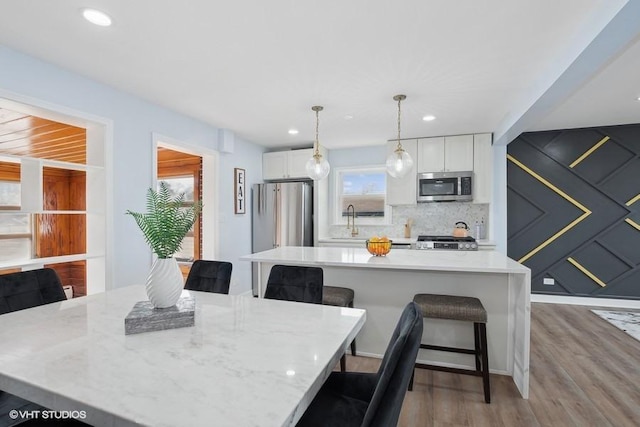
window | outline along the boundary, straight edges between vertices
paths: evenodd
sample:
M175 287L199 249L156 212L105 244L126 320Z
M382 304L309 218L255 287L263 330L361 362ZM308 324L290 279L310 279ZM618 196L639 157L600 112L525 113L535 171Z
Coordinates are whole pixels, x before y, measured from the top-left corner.
M0 239L2 243L0 246L0 261L6 261L14 259L27 259L31 258L32 252L32 232L30 215L22 213L11 213L5 212L0 215ZM20 191L21 187L20 182L12 181L0 181L0 210L4 211L20 209L21 199Z
M353 204L359 224L377 224L388 223L390 218L389 208L386 202L386 172L383 166L374 167L342 168L336 169L335 190L335 222L339 224L347 223L347 207Z
M21 203L21 186L19 181L0 181L0 209L12 209L19 210Z
M185 196L183 206L193 206L194 202L195 188L195 180L193 175L187 176L166 178L162 178L158 183L158 189L161 182L165 182L171 191L171 196L176 197L184 192ZM194 227L192 227L183 240L181 248L174 256L178 261L192 261L196 259L196 247Z

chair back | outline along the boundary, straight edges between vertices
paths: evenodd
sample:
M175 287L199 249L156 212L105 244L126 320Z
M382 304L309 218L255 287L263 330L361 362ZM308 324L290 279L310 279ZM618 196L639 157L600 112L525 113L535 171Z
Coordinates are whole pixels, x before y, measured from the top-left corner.
M267 283L264 298L319 304L322 304L323 274L323 270L318 267L290 266L278 265L274 265L271 270Z
M59 277L54 269L48 268L39 269L0 275L0 314L2 314L46 304L66 300L66 298L63 287Z
M361 426L381 427L397 425L404 398L414 367L423 331L423 317L419 307L416 303L412 302L405 307L393 333L377 374L377 383Z
M190 290L225 294L229 293L231 274L233 265L229 262L202 260L196 260L192 265L185 284L185 289Z

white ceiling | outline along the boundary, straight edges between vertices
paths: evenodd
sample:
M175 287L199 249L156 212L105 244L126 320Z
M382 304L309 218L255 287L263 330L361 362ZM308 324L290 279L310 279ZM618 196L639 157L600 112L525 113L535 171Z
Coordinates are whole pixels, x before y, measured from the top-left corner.
M272 147L308 145L314 139L315 117L310 106L323 105L326 109L320 113L320 142L330 149L377 144L396 137L396 104L391 98L400 92L408 96L403 105L402 137L414 137L494 131L496 139L517 131L639 122L640 112L640 51L638 19L622 25L621 7L636 14L640 0L346 0L247 0L225 1L203 0L178 1L162 0L3 0L0 16L0 43L238 134L249 141ZM81 7L94 7L111 14L115 24L107 29L94 26L80 18ZM577 67L575 59L590 59L589 66ZM420 120L427 113L438 117L430 123ZM624 37L610 35L627 26ZM288 135L288 128L300 129L297 136Z

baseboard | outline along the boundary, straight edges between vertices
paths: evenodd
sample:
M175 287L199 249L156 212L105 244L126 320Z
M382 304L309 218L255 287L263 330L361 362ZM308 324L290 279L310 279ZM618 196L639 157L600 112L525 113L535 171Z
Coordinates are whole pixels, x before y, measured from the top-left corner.
M593 306L602 307L629 308L640 309L640 300L611 299L605 298L577 297L573 296L548 295L542 294L531 294L530 302L539 303L566 304L571 305Z

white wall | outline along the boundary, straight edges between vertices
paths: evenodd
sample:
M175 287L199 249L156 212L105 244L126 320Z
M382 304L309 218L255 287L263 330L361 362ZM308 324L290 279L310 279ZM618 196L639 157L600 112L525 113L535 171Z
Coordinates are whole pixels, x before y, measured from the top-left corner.
M150 267L150 251L132 218L123 214L127 209L144 210L146 189L152 184L152 131L192 145L218 150L218 129L195 119L177 113L118 90L0 45L0 90L5 94L14 94L18 97L26 97L111 120L113 124L113 180L112 229L106 231L112 235L114 253L110 264L113 279L112 288L144 282ZM232 154L220 153L219 184L219 258L233 262L235 291L250 290L250 266L237 261L238 256L251 253L251 228L250 213L239 215L233 214L233 167L241 167L247 170L247 188L261 180L261 159L262 147L236 137Z

